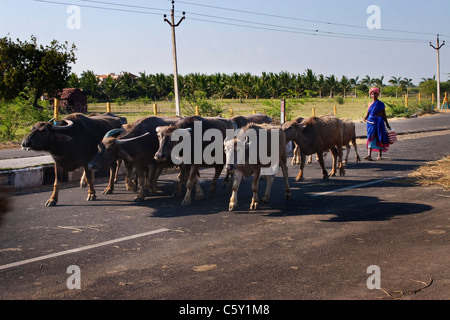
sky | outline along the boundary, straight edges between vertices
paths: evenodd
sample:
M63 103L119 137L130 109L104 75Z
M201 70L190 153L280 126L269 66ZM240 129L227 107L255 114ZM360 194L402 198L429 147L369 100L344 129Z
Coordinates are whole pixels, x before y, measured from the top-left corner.
M448 16L450 9L450 0L430 0L426 1L410 0L314 0L186 0L175 2L175 22L179 22L185 10L185 19L175 29L179 74L198 73L250 73L258 76L263 72L275 72L304 73L306 69L312 69L315 74L334 75L339 79L343 76L361 79L368 75L372 78L384 77L385 85L393 76L412 79L416 85L424 78L432 78L437 72L437 51L429 46L430 41L436 46L436 35L440 33L440 42L447 41L440 51L441 81L450 80L450 27ZM171 28L164 20L165 13L170 20L171 0L104 0L100 1L72 0L0 0L0 37L9 37L13 39L30 40L31 34L36 37L39 44L47 45L54 39L75 44L77 61L72 67L72 71L79 75L84 71L91 70L96 74L117 73L125 71L135 74L173 73L172 39Z

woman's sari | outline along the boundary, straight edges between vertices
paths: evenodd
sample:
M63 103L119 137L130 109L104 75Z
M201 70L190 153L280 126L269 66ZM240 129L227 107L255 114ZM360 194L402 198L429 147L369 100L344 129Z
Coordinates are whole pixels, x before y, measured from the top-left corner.
M376 116L381 114L385 107L384 103L378 100L377 100L368 108L369 115L367 119L367 140L366 147L369 148L379 150L385 152L389 149L389 140L387 132L385 126L384 121L382 116Z

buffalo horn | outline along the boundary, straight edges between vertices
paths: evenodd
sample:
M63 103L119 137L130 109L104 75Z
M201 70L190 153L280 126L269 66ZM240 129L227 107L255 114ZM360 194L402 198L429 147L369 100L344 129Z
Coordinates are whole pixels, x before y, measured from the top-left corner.
M107 138L108 138L117 134L121 134L121 133L125 132L125 130L121 128L115 128L117 129L113 129L109 131L105 134L104 139Z
M150 134L151 133L147 132L146 133L139 136L134 137L126 139L117 139L116 142L117 144L121 144L129 142L135 140L139 139L146 136Z
M52 129L58 131L65 130L71 128L73 126L73 122L70 120L63 120L66 124L67 125L61 126L52 125Z

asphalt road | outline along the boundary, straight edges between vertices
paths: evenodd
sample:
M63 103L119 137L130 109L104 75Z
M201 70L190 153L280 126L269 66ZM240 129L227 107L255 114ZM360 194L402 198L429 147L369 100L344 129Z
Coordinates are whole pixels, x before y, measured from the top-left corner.
M450 299L450 220L448 210L450 193L439 188L418 186L403 178L410 172L426 162L448 155L450 148L450 135L447 130L431 134L400 137L382 161L355 163L352 150L345 177L334 177L327 181L321 180L321 170L316 162L305 168L305 182L294 182L298 168L289 165L292 200L283 200L284 187L281 175L276 178L272 191L271 202L254 211L249 210L251 195L249 179L240 187L238 211L228 212L228 194L220 187L213 196L207 193L212 170L202 170L200 179L207 198L194 201L190 207L181 207L181 199L170 196L174 186L175 174L164 175L160 181L161 192L140 203L133 202L134 194L125 190L123 181L119 182L113 195L101 195L107 183L101 180L97 186L98 202L86 202L87 190L68 186L60 192L60 200L56 207L48 208L43 205L50 195L50 189L12 196L13 206L0 227L0 299L233 299L245 300L312 299ZM371 275L366 269L374 265L379 267L380 289L368 289L367 282ZM359 145L359 154L366 155L365 145ZM80 284L80 289L68 289L76 284ZM265 185L264 181L260 185L261 195Z

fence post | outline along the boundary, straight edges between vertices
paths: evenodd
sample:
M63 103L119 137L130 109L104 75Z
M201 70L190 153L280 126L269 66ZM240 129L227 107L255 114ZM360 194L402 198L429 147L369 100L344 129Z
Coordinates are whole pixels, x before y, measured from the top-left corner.
M337 113L337 108L335 104L334 109L334 114L336 117Z
M316 116L315 112L315 108L313 106L312 110L312 114L314 118Z
M111 103L109 102L107 102L106 107L108 113L112 112L111 111Z
M230 112L230 116L233 117L234 115L233 109L231 108L229 108Z
M195 106L195 115L199 116L200 114L199 110L199 106Z
M157 106L156 102L154 105L153 103L153 111L154 115L157 115L158 113Z
M285 118L286 120L285 113L285 105L286 107L285 99L281 99L280 110L280 121L282 125L285 123Z
M56 124L59 120L59 99L55 98L54 99L54 123Z
M405 95L405 107L408 108L408 95Z

